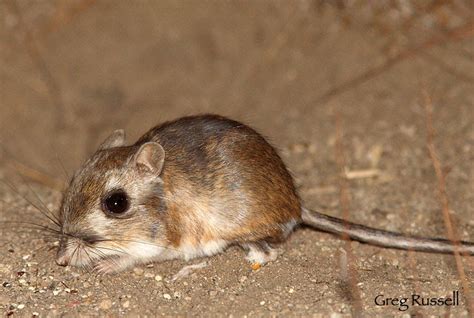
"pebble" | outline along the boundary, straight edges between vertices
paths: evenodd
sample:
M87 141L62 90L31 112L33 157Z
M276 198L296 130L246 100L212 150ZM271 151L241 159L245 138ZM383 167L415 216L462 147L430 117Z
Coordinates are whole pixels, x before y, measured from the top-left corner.
M109 299L105 299L101 301L99 305L100 309L106 310L111 308L112 306L112 301Z
M244 282L249 278L247 276L243 276L239 278L241 279L239 280L242 284Z
M156 282L157 281L162 281L163 278L161 277L163 276L157 275L155 277Z
M23 304L19 304L17 307L17 309L21 309L20 310L24 308L26 306Z
M130 305L130 301L128 300L126 301L122 304L123 309L124 308L129 308Z
M144 272L145 271L141 268L134 268L133 270L135 274L140 275L142 275Z
M290 288L288 292L291 294L295 292L296 291L292 288Z
M166 293L162 295L164 296L163 297L168 300L172 299L171 298L171 295L170 295Z
M145 276L147 278L151 278L155 276L153 273L145 273L144 277Z
M260 304L261 305L263 305L261 306L265 305L266 302L265 301L261 301Z

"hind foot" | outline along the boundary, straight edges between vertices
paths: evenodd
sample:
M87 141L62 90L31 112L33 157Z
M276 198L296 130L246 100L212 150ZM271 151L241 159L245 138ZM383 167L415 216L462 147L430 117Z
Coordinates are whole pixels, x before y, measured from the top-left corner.
M272 248L267 242L263 241L261 242L245 243L241 245L244 249L248 251L247 254L246 259L251 263L254 270L259 269L263 265L271 261L275 261L281 252L278 249Z
M188 276L198 269L201 269L208 266L208 262L207 261L203 261L203 262L196 264L189 265L185 266L177 273L171 278L171 282L173 282L181 279Z

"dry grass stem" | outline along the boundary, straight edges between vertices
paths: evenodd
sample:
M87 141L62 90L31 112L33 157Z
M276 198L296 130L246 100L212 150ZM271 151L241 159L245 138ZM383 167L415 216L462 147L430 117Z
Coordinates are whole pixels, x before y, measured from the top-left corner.
M381 171L378 169L355 170L350 171L346 166L344 169L344 175L346 179L357 179L372 178L377 177L381 175Z
M343 131L341 115L337 112L336 115L336 141L335 145L336 155L336 161L341 172L341 175L339 179L340 203L342 212L342 218L346 223L346 227L349 227L350 211L350 201L348 180L342 176L345 170L345 155L343 141ZM362 304L360 292L357 285L358 277L357 271L355 267L356 263L356 260L351 247L351 241L347 234L341 235L345 242L344 250L346 254L342 256L348 261L340 263L348 267L344 268L341 268L341 273L346 273L342 276L348 276L347 279L350 289L351 296L353 303L353 315L356 317L362 317Z
M433 104L430 96L426 89L423 89L422 92L426 118L427 141L427 145L429 153L437 179L438 195L442 208L442 212L447 238L455 245L454 256L457 270L464 291L466 302L466 306L471 315L474 315L474 304L470 290L469 284L465 272L459 250L459 237L450 216L450 210L448 197L446 187L445 175L434 144L435 131L433 125Z
M433 36L433 37L417 46L404 50L392 57L387 58L383 64L374 67L355 77L344 82L329 90L325 93L316 98L316 100L311 101L307 104L318 103L324 103L336 96L362 84L375 77L383 73L395 65L404 60L430 48L436 46L453 41L464 39L474 36L474 21L470 21L462 26L453 29L441 36L437 35ZM464 79L461 75L459 78Z
M43 185L53 190L60 191L64 190L64 183L59 180L47 175L44 173L34 169L16 161L9 161L9 165L20 175L32 181Z

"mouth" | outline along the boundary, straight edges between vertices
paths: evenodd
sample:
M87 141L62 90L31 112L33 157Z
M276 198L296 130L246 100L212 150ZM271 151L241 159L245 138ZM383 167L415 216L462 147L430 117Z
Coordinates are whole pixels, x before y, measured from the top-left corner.
M61 266L72 266L81 268L89 271L99 269L105 265L102 264L107 264L111 269L114 265L119 263L120 259L124 256L124 252L122 252L116 248L101 246L96 243L91 244L91 240L85 241L81 239L74 239L67 242L61 242L60 246L57 253L56 263Z

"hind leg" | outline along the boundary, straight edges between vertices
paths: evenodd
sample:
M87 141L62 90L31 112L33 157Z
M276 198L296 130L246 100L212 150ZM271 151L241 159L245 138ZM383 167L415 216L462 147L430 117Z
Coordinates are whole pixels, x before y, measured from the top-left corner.
M271 261L276 260L279 254L279 250L271 247L266 241L258 241L260 242L242 243L241 245L247 252L246 258L250 263L254 265L258 264L259 265L263 265Z

